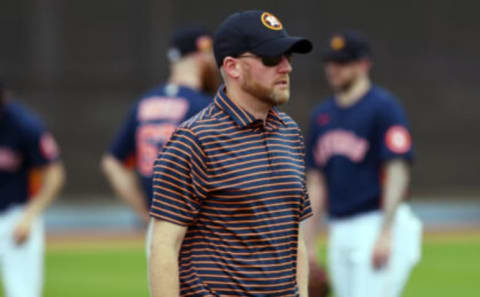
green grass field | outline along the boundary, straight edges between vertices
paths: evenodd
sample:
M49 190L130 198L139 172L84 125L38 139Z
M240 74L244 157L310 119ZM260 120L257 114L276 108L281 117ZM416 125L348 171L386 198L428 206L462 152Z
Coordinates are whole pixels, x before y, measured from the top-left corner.
M148 296L146 273L146 261L141 239L121 240L117 239L111 240L100 239L78 240L57 240L49 241L46 259L46 270L45 297L137 297ZM480 296L480 233L475 233L458 234L451 233L440 235L427 235L425 240L422 260L413 273L406 289L404 297L476 297Z

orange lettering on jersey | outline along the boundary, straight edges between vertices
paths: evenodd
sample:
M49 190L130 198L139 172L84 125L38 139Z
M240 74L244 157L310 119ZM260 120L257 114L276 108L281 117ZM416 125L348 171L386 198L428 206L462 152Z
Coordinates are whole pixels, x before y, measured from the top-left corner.
M14 151L13 151L6 147L4 148L0 147L0 170L2 171L6 171L13 172L19 169L22 162L22 158L20 154Z
M316 163L320 165L324 166L333 155L340 155L348 158L353 162L359 163L363 160L369 148L369 144L367 140L360 137L349 131L338 129L327 133L320 138L315 146L314 155Z
M155 96L148 99L143 100L140 104L138 114L138 119L141 121L153 120L168 119L172 120L179 121L184 117L189 107L189 102L182 98L175 98L163 97Z

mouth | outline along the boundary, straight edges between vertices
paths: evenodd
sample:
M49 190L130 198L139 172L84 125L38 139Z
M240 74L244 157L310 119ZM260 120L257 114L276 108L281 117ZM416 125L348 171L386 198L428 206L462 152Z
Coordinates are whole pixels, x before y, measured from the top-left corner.
M275 85L277 85L283 87L287 87L289 86L289 82L288 79L282 79L277 81L276 80Z

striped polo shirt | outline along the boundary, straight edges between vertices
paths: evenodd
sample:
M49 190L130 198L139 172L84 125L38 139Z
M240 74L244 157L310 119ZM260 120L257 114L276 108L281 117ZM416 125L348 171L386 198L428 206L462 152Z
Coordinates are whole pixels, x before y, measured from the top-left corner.
M298 126L290 117L274 108L269 112L266 121L258 120L237 105L220 89L212 103L197 115L180 125L154 164L153 192L154 196L150 213L155 218L188 227L180 251L179 266L181 296L298 296L296 269L299 222L312 215L309 199L306 193L304 170L304 143Z

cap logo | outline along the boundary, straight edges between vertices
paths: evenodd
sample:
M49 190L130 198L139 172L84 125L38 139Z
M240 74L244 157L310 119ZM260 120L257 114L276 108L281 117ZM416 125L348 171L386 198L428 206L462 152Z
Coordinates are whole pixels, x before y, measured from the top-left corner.
M331 39L330 46L331 48L336 51L342 50L345 46L345 40L343 37L339 36L335 36Z
M202 36L198 38L196 42L197 49L202 52L207 52L211 50L213 46L213 42L211 38L207 36Z
M281 30L283 29L283 25L282 24L277 17L270 13L266 12L264 12L261 16L261 20L264 25L268 28L272 30Z

